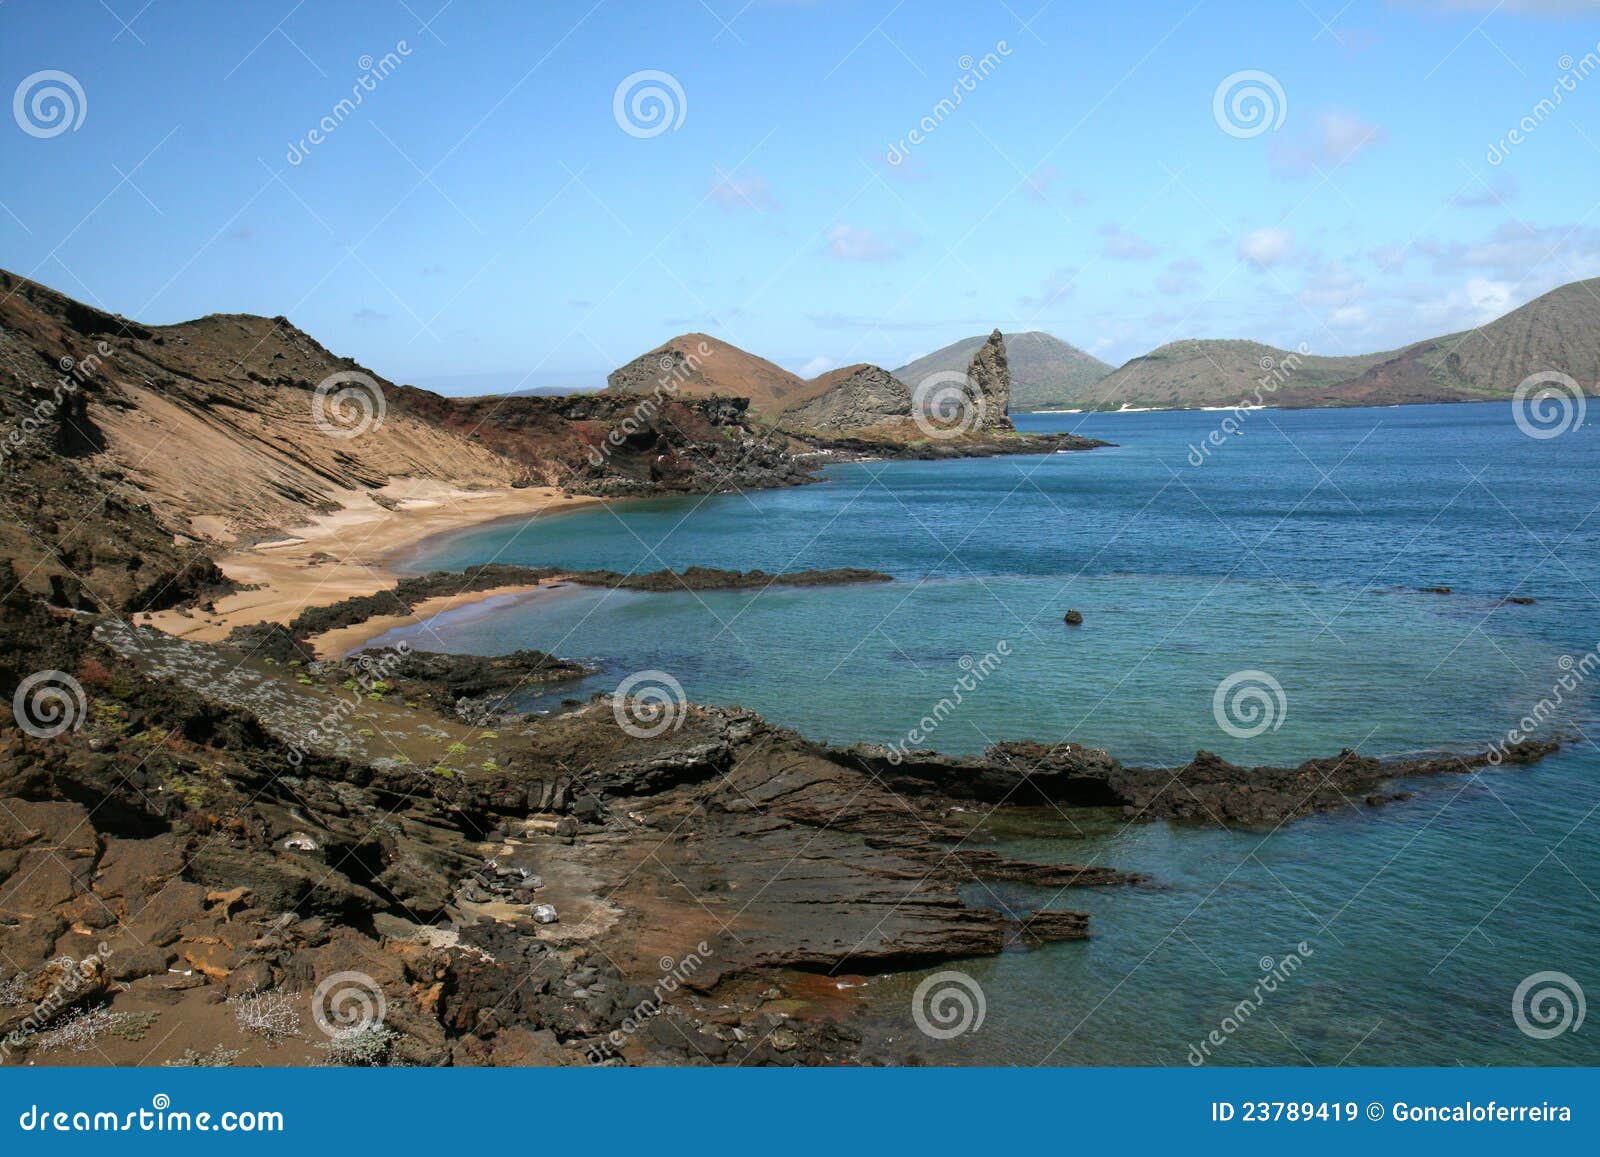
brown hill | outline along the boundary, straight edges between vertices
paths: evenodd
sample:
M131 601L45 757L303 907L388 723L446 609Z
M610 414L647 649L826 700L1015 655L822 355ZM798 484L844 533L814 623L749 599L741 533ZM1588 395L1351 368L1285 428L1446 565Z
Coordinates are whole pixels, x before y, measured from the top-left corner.
M1600 278L1562 286L1479 328L1418 343L1384 357L1360 375L1340 384L1293 394L1293 405L1363 405L1508 399L1524 379L1534 372L1552 370L1568 374L1588 392L1600 391Z
M1267 403L1287 407L1377 405L1508 399L1527 376L1540 370L1560 370L1592 391L1600 380L1600 278L1562 286L1477 329L1418 342L1398 350L1345 357L1303 355L1244 340L1188 340L1168 344L1129 362L1088 390L1080 404L1093 410L1132 407L1186 408L1236 404L1265 388Z
M146 326L84 305L35 282L0 270L0 501L10 518L0 520L0 558L11 559L28 586L63 603L89 602L121 608L170 606L220 576L210 569L207 548L253 542L331 511L369 512L415 500L434 505L477 491L542 484L594 495L790 484L808 477L788 456L753 437L740 401L682 398L651 406L623 396L448 398L391 383L350 359L336 356L283 318L219 314L172 326Z
M1112 372L1112 367L1094 356L1044 331L1029 331L1003 335L1012 378L1011 409L1017 411L1079 406L1087 389ZM943 372L965 372L972 359L989 339L988 335L977 335L936 350L894 371L895 376L913 386L933 374Z
M1321 388L1348 381L1392 354L1332 357L1296 353L1252 341L1193 339L1169 343L1130 361L1085 391L1078 404L1085 409L1156 408L1190 408L1236 404L1243 399L1252 399L1259 388L1273 395L1272 404L1287 405L1292 394L1300 390Z
M608 391L636 394L666 393L686 397L748 397L752 413L770 419L788 407L825 390L773 363L704 333L689 333L673 338L608 374Z

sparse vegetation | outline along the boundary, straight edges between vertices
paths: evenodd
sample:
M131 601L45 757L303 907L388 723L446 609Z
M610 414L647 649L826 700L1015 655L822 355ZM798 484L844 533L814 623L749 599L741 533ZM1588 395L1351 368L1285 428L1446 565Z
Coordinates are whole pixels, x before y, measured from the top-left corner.
M285 1040L299 1035L301 1016L296 1004L300 996L300 992L275 989L251 991L228 998L228 1003L233 1008L236 1022L240 1031L260 1036L269 1046L275 1046Z
M231 1067L235 1061L244 1051L239 1049L229 1049L219 1044L203 1054L187 1047L182 1055L163 1062L164 1067Z
M401 1034L387 1027L381 1020L337 1035L317 1047L327 1052L329 1064L350 1067L377 1067L385 1064L393 1043Z
M44 1051L66 1049L76 1053L83 1053L94 1047L99 1039L111 1035L127 1041L141 1041L158 1016L154 1011L130 1012L112 1012L104 1004L85 1009L74 1009L55 1027L38 1035L32 1047Z

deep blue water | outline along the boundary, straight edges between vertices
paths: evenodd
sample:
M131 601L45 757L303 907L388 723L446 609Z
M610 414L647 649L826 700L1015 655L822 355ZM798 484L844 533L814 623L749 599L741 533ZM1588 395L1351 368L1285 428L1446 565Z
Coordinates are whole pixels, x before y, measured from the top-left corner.
M1600 519L1593 519L1600 436L1591 425L1543 442L1520 433L1507 406L1489 405L1257 412L1209 456L1197 453L1222 413L1025 415L1024 429L1072 429L1119 443L1090 453L928 463L868 463L834 467L824 485L750 494L629 502L521 524L499 524L430 543L413 570L495 561L638 570L695 565L783 570L856 565L894 573L885 586L666 595L578 590L485 604L406 632L419 646L488 653L529 646L600 661L606 669L581 691L609 690L635 669L667 670L699 701L743 704L820 739L902 740L975 659L994 652L1000 663L922 745L970 752L998 739L1072 740L1106 747L1128 763L1182 761L1202 747L1246 763L1294 761L1351 747L1376 754L1478 746L1504 736L1600 638ZM948 1042L924 1041L908 1021L914 977L875 978L868 990L885 1034L913 1041L926 1059L1019 1063L1177 1063L1255 986L1260 962L1308 944L1304 967L1214 1052L1218 1063L1597 1063L1600 1025L1535 1041L1513 1023L1511 993L1526 975L1555 969L1600 992L1600 840L1591 817L1600 800L1594 687L1581 685L1542 729L1574 742L1538 768L1427 782L1408 804L1310 819L1267 834L1176 830L1085 816L1083 839L1046 838L1025 827L983 834L1013 854L1147 870L1165 889L1048 896L1013 890L974 900L1083 907L1094 914L1095 939L962 965L983 987L988 1013L982 1030ZM1273 728L1247 739L1227 733L1212 710L1217 684L1239 671L1264 672L1282 688ZM1061 624L1067 607L1084 612L1081 629Z

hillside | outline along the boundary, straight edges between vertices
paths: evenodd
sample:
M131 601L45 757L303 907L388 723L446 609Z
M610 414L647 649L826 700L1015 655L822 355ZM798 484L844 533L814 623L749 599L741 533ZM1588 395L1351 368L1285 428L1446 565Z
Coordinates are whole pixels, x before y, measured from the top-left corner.
M1288 407L1380 405L1507 399L1531 372L1559 369L1591 391L1600 380L1600 278L1562 286L1477 329L1424 340L1398 350L1347 357L1302 356L1247 340L1190 340L1171 343L1130 361L1088 391L1082 405L1100 410L1127 407L1188 408L1234 404L1253 397L1265 382L1268 403Z
M677 336L608 374L607 391L620 393L651 394L658 390L681 397L748 397L753 414L772 418L782 410L825 391L828 384L810 383L769 361L704 333L690 333Z
M1011 410L1019 411L1078 406L1085 391L1113 371L1111 366L1070 344L1040 330L1005 335L1006 350L1012 377ZM896 377L912 385L937 372L964 372L971 360L987 340L987 335L978 335L938 349L894 371Z
M1478 329L1417 343L1381 360L1353 380L1295 396L1295 405L1359 405L1508 398L1530 373L1545 369L1565 372L1591 393L1600 381L1600 278L1562 286Z
M747 428L743 401L676 398L642 416L631 398L599 395L454 399L391 383L352 360L336 356L285 319L222 313L171 326L148 326L92 308L33 281L0 270L0 510L0 549L19 562L26 586L61 603L161 609L222 581L206 554L210 547L248 545L330 513L362 521L397 507L449 505L471 495L543 485L591 495L794 484L809 477L783 450L765 445Z
M1252 398L1262 383L1278 404L1289 404L1288 397L1297 390L1329 387L1352 379L1393 354L1332 357L1301 355L1253 341L1190 339L1167 344L1128 362L1085 392L1078 404L1087 409L1152 408L1190 408L1237 404L1241 399Z

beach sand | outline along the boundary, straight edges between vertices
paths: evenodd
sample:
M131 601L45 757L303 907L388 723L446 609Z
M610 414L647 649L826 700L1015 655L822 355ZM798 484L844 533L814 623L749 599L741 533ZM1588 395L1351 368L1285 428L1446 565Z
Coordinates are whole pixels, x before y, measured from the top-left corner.
M388 589L398 580L395 561L429 537L511 517L533 517L580 508L601 501L589 496L567 496L554 487L503 488L470 491L423 480L398 480L381 490L382 504L361 490L336 494L341 508L275 539L219 557L218 565L229 578L249 589L215 600L215 611L167 611L138 615L137 621L180 637L213 643L224 638L236 627L267 621L287 623L305 609ZM428 600L407 616L388 616L320 636L314 643L320 657L336 657L385 632L470 603L526 589L511 586Z

